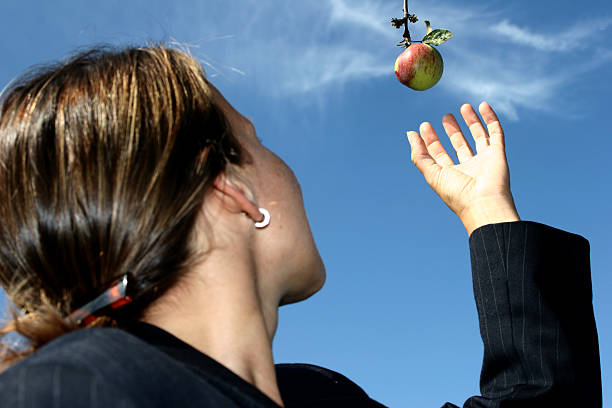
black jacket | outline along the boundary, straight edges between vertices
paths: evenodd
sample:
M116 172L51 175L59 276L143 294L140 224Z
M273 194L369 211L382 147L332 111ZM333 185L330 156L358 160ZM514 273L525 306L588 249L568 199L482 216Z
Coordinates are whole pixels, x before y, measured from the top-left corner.
M482 396L469 398L463 407L601 407L601 383L597 335L593 316L588 243L584 238L533 222L516 222L484 226L473 232L470 241L474 288L482 338L485 346L481 383ZM41 407L126 407L238 407L279 408L258 390L215 361L160 329L141 322L124 329L101 328L80 330L57 339L0 375L0 403L2 407L28 408ZM277 369L278 381L285 407L381 407L359 387L338 373L317 366L296 364L278 364ZM447 402L444 407L457 407ZM406 392L413 392L407 383Z

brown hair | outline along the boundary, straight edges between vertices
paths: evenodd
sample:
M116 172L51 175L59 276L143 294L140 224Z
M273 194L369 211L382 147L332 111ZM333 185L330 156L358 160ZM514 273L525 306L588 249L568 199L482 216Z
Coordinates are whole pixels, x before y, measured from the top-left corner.
M149 304L176 283L198 254L188 243L205 194L218 174L224 171L228 163L241 164L243 154L222 113L211 99L211 92L200 64L184 52L159 45L142 48L98 48L82 52L61 63L27 72L3 93L0 114L0 280L12 301L24 314L13 313L13 319L1 329L2 335L14 331L26 338L29 347L14 347L3 341L1 364L7 365L60 335L76 329L75 324L65 319L71 312L97 295L102 285L127 272L133 274L134 301L118 315L93 321L90 326L115 324L120 318L137 318Z

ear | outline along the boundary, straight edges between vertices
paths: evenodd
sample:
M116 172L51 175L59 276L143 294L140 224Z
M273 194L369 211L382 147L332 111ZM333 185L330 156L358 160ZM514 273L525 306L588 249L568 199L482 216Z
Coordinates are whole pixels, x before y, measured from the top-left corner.
M232 183L228 178L226 174L219 174L214 181L214 188L221 196L225 206L229 211L238 213L239 212L245 213L255 222L260 222L264 219L264 215L259 211L259 207L252 200L248 198L246 193L240 188L235 186L236 183Z

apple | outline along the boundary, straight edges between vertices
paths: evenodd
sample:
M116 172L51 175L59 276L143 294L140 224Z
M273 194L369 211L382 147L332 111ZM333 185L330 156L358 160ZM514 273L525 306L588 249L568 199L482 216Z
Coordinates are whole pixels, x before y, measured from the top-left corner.
M399 81L403 84L415 90L422 91L433 87L441 78L443 71L443 60L441 54L432 46L428 44L420 42L415 42L406 48L397 58L395 64L395 73Z

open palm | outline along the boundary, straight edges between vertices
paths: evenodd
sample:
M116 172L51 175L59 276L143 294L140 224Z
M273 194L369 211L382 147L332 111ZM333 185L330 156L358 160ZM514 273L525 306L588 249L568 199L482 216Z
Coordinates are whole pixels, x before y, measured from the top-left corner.
M412 149L411 159L424 176L427 182L449 207L453 211L461 218L468 211L484 202L509 202L514 206L510 190L509 173L505 152L504 134L496 114L487 103L483 102L478 108L487 126L487 131L471 105L466 104L461 107L461 113L475 141L477 155L475 155L465 138L454 116L448 113L443 119L443 126L456 152L460 164L455 164L444 148L430 123L426 122L420 126L420 134L413 131L407 133Z

